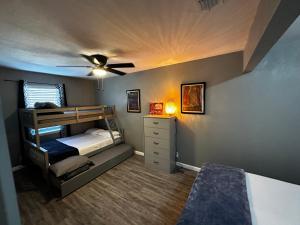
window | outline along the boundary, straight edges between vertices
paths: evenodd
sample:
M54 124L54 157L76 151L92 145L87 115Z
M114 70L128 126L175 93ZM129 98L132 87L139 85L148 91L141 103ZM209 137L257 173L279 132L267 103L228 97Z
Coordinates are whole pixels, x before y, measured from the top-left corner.
M24 85L24 93L25 107L28 108L34 108L34 106L36 102L51 102L55 104L60 107L64 105L64 96L63 85L59 84L43 84L27 82L25 80ZM52 127L43 128L39 129L39 134L45 134L49 133L60 132L63 128L63 126L54 126ZM30 132L33 135L35 135L35 130L31 129Z

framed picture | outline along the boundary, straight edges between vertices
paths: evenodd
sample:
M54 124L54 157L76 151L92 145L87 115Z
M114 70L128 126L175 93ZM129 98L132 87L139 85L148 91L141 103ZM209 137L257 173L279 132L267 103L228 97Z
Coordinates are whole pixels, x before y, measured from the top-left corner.
M162 115L163 113L163 103L150 103L149 112L149 114L158 115Z
M132 113L139 113L141 112L140 97L140 89L135 89L133 90L126 90L127 98L127 112Z
M195 83L181 84L181 113L194 114L205 114L205 88L206 84L205 82L201 82L199 83Z

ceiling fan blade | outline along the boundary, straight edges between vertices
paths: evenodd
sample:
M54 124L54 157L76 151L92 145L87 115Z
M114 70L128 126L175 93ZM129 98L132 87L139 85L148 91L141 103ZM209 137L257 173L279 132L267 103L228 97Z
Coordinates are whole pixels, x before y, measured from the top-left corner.
M107 67L114 68L130 68L135 67L133 63L117 63L115 64L106 64Z
M117 74L122 76L125 75L126 75L126 73L121 71L117 70L107 67L103 68L103 69L109 72Z
M86 68L92 68L92 66L55 66L58 67L73 67Z
M94 76L93 71L92 71L85 76Z
M94 64L98 65L103 66L107 63L108 57L104 56L105 55L96 54L94 55L89 56L92 58Z
M90 63L95 64L97 64L94 62L94 58L90 56L84 54L80 54L83 58L87 59Z

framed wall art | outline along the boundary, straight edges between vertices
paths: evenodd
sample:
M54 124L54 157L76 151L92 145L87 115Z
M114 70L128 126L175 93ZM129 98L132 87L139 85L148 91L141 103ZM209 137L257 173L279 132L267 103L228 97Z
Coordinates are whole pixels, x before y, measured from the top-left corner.
M126 90L127 98L127 112L132 113L139 113L141 112L140 95L140 89L135 89L133 90Z
M204 82L200 82L198 83L193 83L181 84L181 113L192 114L205 114L205 89L206 83Z

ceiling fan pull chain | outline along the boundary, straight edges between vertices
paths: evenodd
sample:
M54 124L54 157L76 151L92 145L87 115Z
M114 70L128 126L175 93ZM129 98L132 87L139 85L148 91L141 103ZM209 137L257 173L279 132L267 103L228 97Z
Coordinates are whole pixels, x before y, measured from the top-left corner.
M104 87L103 83L104 81L102 80L104 80L102 76L101 79L101 84L102 82L101 86L102 84L101 89L102 93L104 91Z

